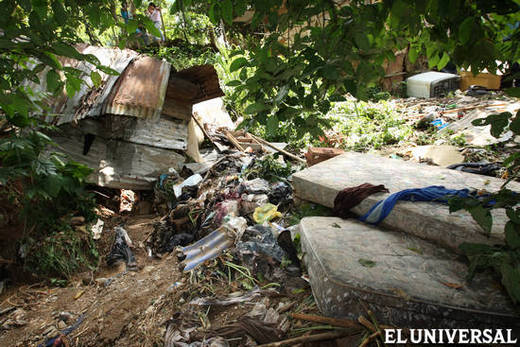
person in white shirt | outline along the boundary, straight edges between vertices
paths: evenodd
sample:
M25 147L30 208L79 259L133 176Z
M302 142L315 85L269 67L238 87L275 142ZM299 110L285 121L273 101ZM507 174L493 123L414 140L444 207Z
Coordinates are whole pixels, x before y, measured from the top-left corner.
M161 8L156 6L153 2L150 2L148 8L147 15L154 24L154 25L159 31L161 35L161 41L164 41L165 37L164 38L164 34L161 29L162 26L161 21ZM156 37L154 39L158 40Z

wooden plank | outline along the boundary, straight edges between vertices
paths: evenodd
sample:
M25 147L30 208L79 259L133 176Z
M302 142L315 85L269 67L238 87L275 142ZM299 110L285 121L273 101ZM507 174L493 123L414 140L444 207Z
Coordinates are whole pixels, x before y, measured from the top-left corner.
M169 149L186 150L187 146L188 132L187 122L170 118L166 116L162 116L158 122L154 122L138 119L135 128L131 129L131 128L126 129L123 139L129 142L137 144L147 145L160 148Z

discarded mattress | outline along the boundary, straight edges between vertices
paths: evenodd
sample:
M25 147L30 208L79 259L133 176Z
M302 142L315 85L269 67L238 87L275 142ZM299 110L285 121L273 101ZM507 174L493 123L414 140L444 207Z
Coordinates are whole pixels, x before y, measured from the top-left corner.
M309 217L301 220L300 231L304 261L309 271L311 286L319 309L324 315L356 319L368 309L374 312L378 321L404 328L509 328L516 329L516 337L520 329L520 320L505 292L493 278L486 274L477 274L470 284L465 283L465 277L468 272L467 266L458 260L457 255L416 237L393 231L383 231L354 220L345 220L335 217Z
M433 185L444 186L449 189L483 189L491 192L498 191L504 181L500 179L399 160L358 153L347 153L308 168L293 175L294 192L297 197L332 208L336 194L344 188L357 186L364 183L370 183L376 185L383 184L391 192L373 194L350 210L357 215L362 215L368 212L372 206L392 193L411 188L421 188ZM409 202L399 201L388 217L383 220L381 226L411 234L449 248L457 252L460 244L464 242L486 243L490 244L503 243L503 231L507 218L503 210L492 210L494 221L492 232L489 238L467 211L460 211L450 214L447 205L428 202ZM509 188L520 192L520 184L511 181Z

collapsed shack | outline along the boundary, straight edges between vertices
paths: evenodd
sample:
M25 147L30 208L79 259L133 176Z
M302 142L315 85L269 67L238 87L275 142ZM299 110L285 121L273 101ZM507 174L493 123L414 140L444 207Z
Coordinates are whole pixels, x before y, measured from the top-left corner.
M97 185L111 188L150 189L159 175L171 169L180 170L185 161L185 153L198 158L198 142L192 139L195 126L192 119L192 106L197 103L219 97L223 95L215 69L210 65L195 66L181 71L173 71L168 62L137 54L133 51L87 46L77 48L82 53L95 55L103 64L119 72L119 77L100 72L103 81L99 87L89 87L93 84L89 77L94 65L67 59L62 60L63 66L72 66L84 71L86 83L74 97L63 96L49 101L50 110L46 119L58 127L58 131L50 135L60 150L75 160L95 170L88 180Z

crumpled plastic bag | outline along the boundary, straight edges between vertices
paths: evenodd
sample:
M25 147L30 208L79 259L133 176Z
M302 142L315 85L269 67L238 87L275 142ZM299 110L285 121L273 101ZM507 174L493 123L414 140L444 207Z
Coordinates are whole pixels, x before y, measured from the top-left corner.
M110 252L106 257L106 261L109 266L121 260L125 260L127 270L136 271L137 269L137 265L135 257L131 249L132 245L131 240L126 231L126 230L119 226L114 228L115 233L116 233L114 242L112 248Z
M258 224L262 224L276 218L281 218L282 214L277 210L277 206L270 203L266 204L256 208L253 214L253 218L256 223Z

